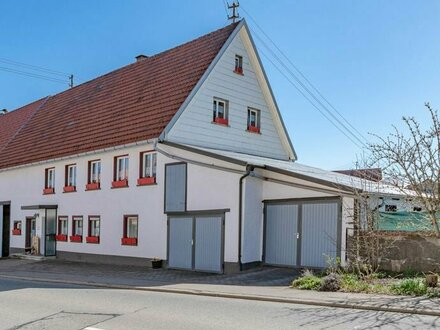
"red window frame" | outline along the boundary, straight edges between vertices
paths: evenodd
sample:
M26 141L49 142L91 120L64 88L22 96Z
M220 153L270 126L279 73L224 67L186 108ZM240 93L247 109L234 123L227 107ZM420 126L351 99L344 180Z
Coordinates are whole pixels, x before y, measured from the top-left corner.
M101 159L96 159L88 161L88 168L87 181L86 190L96 190L100 189L101 177L101 169L102 167ZM92 182L92 164L97 162L101 163L100 168L99 178L97 182Z
M156 183L157 171L157 152L154 150L150 150L146 151L140 152L139 158L139 177L137 181L138 186L155 184ZM143 172L144 168L145 155L147 155L148 154L155 154L156 156L156 160L155 171L154 175L149 176L145 176ZM150 166L153 166L153 162L152 165Z
M121 244L124 245L128 245L137 246L138 244L139 224L139 216L137 215L124 215L123 220L123 236L121 240ZM137 219L136 237L128 237L127 228L128 222L128 218L133 218L133 217Z
M123 158L128 158L128 167L129 165L129 156L130 155L127 154L123 155L119 155L114 157L113 168L113 177L112 188L119 188L128 187L129 168L125 170L127 171L127 173L126 178L122 179L118 178L118 172L117 174L118 164L118 159Z

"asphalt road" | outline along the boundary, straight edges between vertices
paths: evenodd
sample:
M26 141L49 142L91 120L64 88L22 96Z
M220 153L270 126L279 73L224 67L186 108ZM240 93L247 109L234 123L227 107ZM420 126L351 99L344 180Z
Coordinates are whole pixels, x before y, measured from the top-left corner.
M126 290L119 290L63 285L48 284L37 282L0 279L0 329L87 329L91 330L102 329L124 329L245 329L356 329L432 329L440 327L440 319L436 317L342 309L300 305L184 295Z

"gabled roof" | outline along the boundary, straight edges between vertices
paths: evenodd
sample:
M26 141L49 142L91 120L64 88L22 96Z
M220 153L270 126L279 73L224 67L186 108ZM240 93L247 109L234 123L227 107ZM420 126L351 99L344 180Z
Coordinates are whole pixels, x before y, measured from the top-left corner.
M43 105L46 99L46 98L34 102L13 111L0 116L0 156L2 151L8 144L26 124L34 113Z
M21 127L19 134L9 133L0 142L0 168L4 168L58 158L85 152L157 138L179 109L218 53L238 23L235 23L164 52L141 60L51 97L46 100ZM17 116L26 111L16 110L6 116ZM31 104L23 108L32 107Z

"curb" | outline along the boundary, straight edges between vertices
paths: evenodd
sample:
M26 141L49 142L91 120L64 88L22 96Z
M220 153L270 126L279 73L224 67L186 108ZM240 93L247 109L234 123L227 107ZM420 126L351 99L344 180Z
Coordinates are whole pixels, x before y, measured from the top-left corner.
M255 301L271 302L317 306L339 308L361 310L399 313L432 316L440 317L440 310L428 309L416 309L400 307L394 307L354 304L352 303L343 303L321 300L313 300L289 298L282 297L238 294L200 290L179 289L167 288L143 287L124 285L119 285L100 283L68 280L44 279L22 276L6 275L0 274L0 278L23 280L37 282L65 284L115 289L131 290L151 292L166 293L180 294L211 297L235 299Z

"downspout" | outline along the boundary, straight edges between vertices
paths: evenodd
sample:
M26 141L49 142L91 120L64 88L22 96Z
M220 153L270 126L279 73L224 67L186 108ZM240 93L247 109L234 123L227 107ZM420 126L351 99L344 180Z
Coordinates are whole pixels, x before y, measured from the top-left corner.
M242 176L240 177L239 182L239 222L238 226L239 226L238 240L238 244L239 266L239 270L242 271L242 221L243 215L242 217L243 205L243 182L246 177L250 176L251 173L254 169L254 167L250 165L246 165L246 173Z

